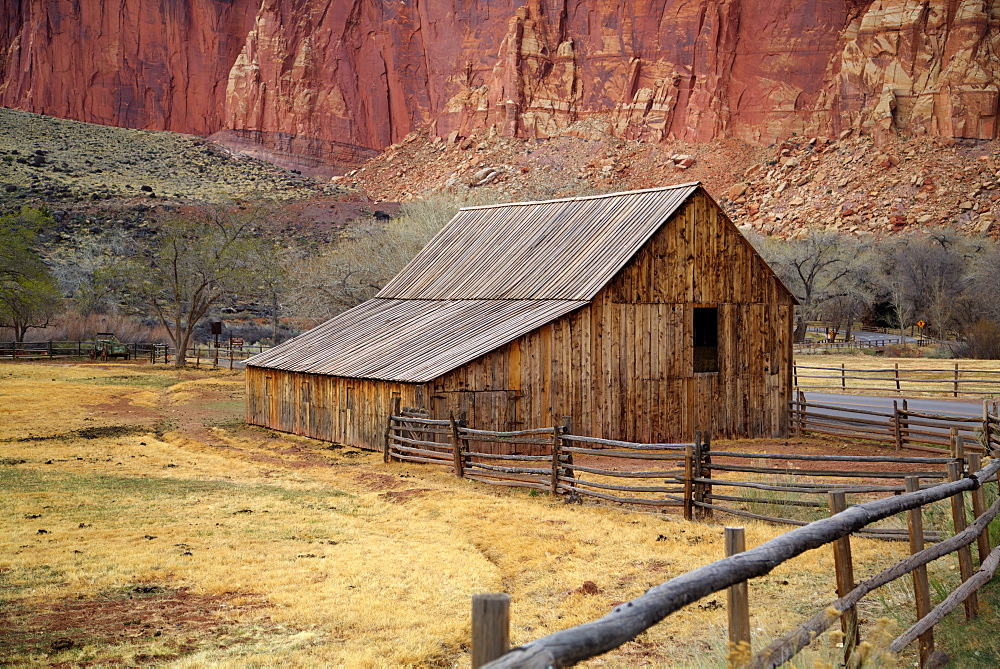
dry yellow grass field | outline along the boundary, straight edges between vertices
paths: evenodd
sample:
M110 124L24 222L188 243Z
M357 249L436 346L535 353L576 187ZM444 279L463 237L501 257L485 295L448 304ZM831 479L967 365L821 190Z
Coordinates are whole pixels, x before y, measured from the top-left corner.
M470 598L480 592L506 592L512 596L512 642L517 644L599 617L654 585L723 556L722 525L699 523L602 504L566 504L548 497L460 480L437 468L382 462L381 455L243 425L243 375L226 371L177 371L140 364L17 364L0 365L0 598L0 661L15 665L111 663L183 666L469 666ZM727 654L724 592L686 608L617 651L589 662L589 666L725 666ZM750 584L755 649L834 600L832 550L818 548ZM854 540L858 580L899 559L905 545ZM868 629L889 610L903 611L894 627L909 623L908 583L901 581L861 610ZM837 654L825 636L800 660L800 666L822 666ZM746 543L752 547L782 533L785 528L749 523Z
M794 359L799 371L797 376L799 389L839 393L842 383L846 382L846 392L896 395L895 366L899 367L900 387L902 396L922 396L935 395L951 398L954 388L955 364L959 365L959 394L965 400L992 399L1000 398L1000 361L992 360L910 358L892 358L860 354L800 354ZM846 369L845 378L842 382L841 364Z

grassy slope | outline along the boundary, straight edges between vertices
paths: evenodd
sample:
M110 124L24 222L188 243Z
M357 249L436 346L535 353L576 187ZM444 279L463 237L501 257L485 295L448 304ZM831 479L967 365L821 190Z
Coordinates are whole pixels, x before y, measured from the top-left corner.
M565 505L543 496L482 486L422 466L382 463L379 455L241 426L242 377L228 372L182 372L142 365L64 365L10 364L0 367L0 488L5 492L0 524L0 594L3 598L0 644L13 664L98 661L204 663L378 666L468 665L469 599L476 592L503 591L513 595L512 642L519 643L600 616L651 586L722 556L722 528L595 504ZM681 611L637 640L594 663L628 667L645 661L673 666L717 666L726 660L725 597L719 594ZM822 548L784 565L750 585L755 647L833 600L832 554ZM903 545L854 541L858 579L878 571L903 553ZM869 627L889 608L907 612L908 589L902 584L862 609ZM747 543L754 546L782 532L781 528L750 524ZM829 658L834 651L821 639L812 657ZM579 589L586 580L597 585L596 595ZM909 624L905 612L893 627Z
M302 177L261 161L232 154L227 150L199 137L177 133L125 129L91 124L0 108L0 208L15 208L23 204L51 203L49 208L110 198L138 198L151 204L173 201L216 202L242 198L283 200L335 194L343 189ZM31 164L39 150L43 153L42 165ZM143 185L151 188L156 198L142 190Z

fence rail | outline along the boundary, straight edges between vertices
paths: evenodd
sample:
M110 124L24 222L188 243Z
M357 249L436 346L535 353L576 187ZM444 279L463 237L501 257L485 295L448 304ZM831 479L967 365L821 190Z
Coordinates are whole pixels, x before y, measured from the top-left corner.
M932 367L900 369L898 362L891 367L864 369L847 368L844 362L838 367L796 364L793 368L793 384L797 390L806 390L851 392L884 392L958 397L963 396L983 397L1000 394L1000 369L964 368L958 362L948 367Z
M921 666L928 666L934 648L932 628L945 614L964 602L968 619L978 615L977 589L992 578L1000 561L1000 548L990 550L989 524L1000 511L1000 500L986 508L983 484L996 480L1000 459L981 468L978 454L971 454L966 472L955 463L949 465L949 481L922 489L916 476L906 479L907 493L847 507L838 492L830 495L831 516L797 528L752 549L727 551L731 555L654 587L638 597L617 607L600 619L554 633L514 649L483 666L495 669L506 667L564 667L597 656L621 646L681 608L721 590L729 589L730 640L736 643L750 643L749 607L746 590L749 580L766 575L781 564L809 550L828 545L833 547L838 599L756 655L750 661L751 668L776 667L784 664L840 619L845 633L843 666L859 666L865 660L857 654L861 639L856 607L862 598L876 589L909 574L913 578L918 622L889 645L897 653L918 639ZM849 536L875 523L903 512L907 514L911 556L860 583L855 583ZM955 552L962 584L931 610L926 564ZM930 504L950 499L955 535L926 549L923 544L922 509ZM968 522L965 493L972 493L973 522ZM973 573L972 544L976 542L980 569Z

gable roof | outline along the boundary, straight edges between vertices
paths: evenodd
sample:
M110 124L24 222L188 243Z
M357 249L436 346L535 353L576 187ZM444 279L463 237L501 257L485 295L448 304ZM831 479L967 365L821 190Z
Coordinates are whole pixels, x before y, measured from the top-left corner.
M694 183L604 195L464 208L373 299L343 313L328 322L247 360L246 365L290 371L416 383L426 382L452 370L588 303L701 185Z

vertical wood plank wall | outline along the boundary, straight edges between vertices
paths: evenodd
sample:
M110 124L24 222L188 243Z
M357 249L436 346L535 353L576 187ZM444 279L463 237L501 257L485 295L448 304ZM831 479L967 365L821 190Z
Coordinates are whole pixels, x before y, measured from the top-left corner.
M423 385L350 379L247 368L248 422L328 440L379 448L392 395L400 395L403 405L426 406L436 418L465 414L468 424L481 429L508 430L550 426L571 415L575 431L581 434L642 442L690 440L695 430L709 430L715 437L759 437L787 434L786 406L791 392L793 300L710 197L698 191L588 305ZM693 373L693 309L698 306L719 308L719 372Z
M402 406L415 406L423 404L423 387L419 385L347 378L246 367L247 396L247 422L286 432L370 448L380 448L393 396L400 396Z

